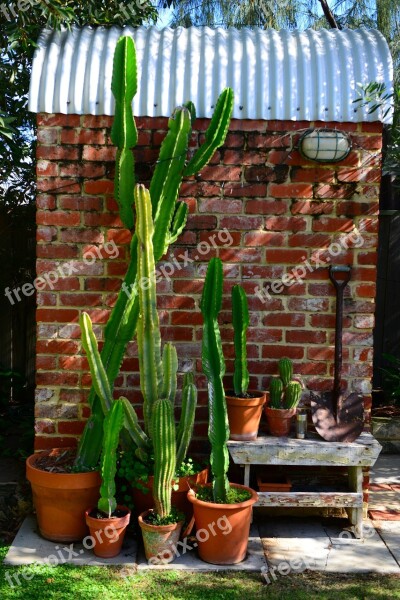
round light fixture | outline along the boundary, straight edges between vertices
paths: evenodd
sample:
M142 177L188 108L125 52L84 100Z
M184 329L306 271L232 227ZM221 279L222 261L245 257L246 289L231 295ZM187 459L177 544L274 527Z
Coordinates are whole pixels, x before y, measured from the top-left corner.
M351 149L351 141L349 137L345 132L334 129L323 128L319 129L308 129L301 137L299 141L299 150L302 156L310 160L318 162L332 163L344 160L348 155Z

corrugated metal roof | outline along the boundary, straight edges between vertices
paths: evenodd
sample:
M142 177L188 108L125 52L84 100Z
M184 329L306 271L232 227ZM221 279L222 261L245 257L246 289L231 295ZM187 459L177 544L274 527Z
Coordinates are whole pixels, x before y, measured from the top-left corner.
M132 105L136 116L169 116L175 107L190 99L194 102L199 117L210 117L219 93L226 86L232 87L235 94L234 118L291 120L356 121L378 120L378 114L367 115L367 111L355 105L357 83L384 82L390 92L392 88L392 61L387 43L381 34L374 30L311 30L290 32L286 30L185 28L159 30L155 27L123 28L86 27L63 32L43 31L32 67L29 108L32 112L113 115L114 102L110 87L111 83L113 54L116 42L121 35L131 35L135 40L138 62L138 92Z

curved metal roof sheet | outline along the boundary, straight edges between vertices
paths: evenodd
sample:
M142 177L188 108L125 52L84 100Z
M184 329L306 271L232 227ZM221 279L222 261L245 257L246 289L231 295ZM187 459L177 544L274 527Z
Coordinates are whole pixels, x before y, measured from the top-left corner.
M235 94L234 118L249 119L348 121L372 121L380 119L378 112L368 116L366 108L359 108L352 102L357 96L357 83L384 82L388 90L392 89L392 60L385 38L377 30L314 30L298 31L250 29L170 28L159 30L155 27L123 28L86 27L58 32L46 30L41 34L33 62L30 88L29 109L33 112L76 114L113 115L114 101L111 91L112 64L115 45L120 35L132 35L136 45L138 65L138 92L132 105L136 116L169 116L177 106L190 99L194 102L199 117L210 117L220 91L226 86L232 87ZM390 121L390 113L385 120Z

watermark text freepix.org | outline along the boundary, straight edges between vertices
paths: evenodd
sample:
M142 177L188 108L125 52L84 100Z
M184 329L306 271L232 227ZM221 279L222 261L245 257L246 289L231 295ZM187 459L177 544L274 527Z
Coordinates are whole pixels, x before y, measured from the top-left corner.
M22 300L21 295L28 297L33 295L37 291L42 291L47 288L53 290L60 278L67 277L74 275L78 275L83 267L81 263L71 260L72 261L56 263L57 267L56 269L49 271L38 277L31 283L26 283L21 286L10 289L8 286L5 290L5 295L12 305ZM83 259L84 265L92 265L98 259L102 259L104 251L107 255L107 258L113 259L118 257L119 252L114 240L104 244L101 248L97 248L86 253Z

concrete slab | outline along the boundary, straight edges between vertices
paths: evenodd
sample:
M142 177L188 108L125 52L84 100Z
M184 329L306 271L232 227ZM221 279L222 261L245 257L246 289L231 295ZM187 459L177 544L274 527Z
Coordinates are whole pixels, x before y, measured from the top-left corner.
M383 541L376 531L371 521L365 521L367 536L362 540L355 539L351 533L343 528L343 524L340 520L332 519L326 522L319 519L290 518L280 517L269 523L267 521L259 525L260 531L267 557L269 568L276 571L283 564L295 565L290 571L301 571L307 569L318 571L342 573L357 573L368 572L400 574L400 567Z
M400 565L400 522L388 522L383 521L379 522L375 522L375 526L381 537L391 553L394 557L398 564Z
M400 454L390 454L380 455L378 458L375 464L370 471L370 482L376 484L390 484L400 485Z
M13 566L24 565L35 563L42 564L65 564L98 566L103 565L115 565L134 566L136 561L137 549L137 541L128 535L124 541L123 551L117 557L108 559L102 559L95 556L92 551L86 548L80 543L69 544L67 543L56 543L43 539L38 532L35 516L30 516L25 519L4 560L4 564Z
M139 548L138 561L138 570L142 571L147 570L167 570L209 571L237 571L258 572L265 571L267 567L259 531L257 525L253 523L250 532L247 558L243 561L235 565L216 565L204 562L199 558L195 549L186 551L185 553L175 558L173 562L159 565L149 565L145 558L143 549ZM192 546L192 542L187 543Z
M389 509L394 510L400 510L400 493L395 491L374 491L369 493L368 506L369 510L385 510Z

